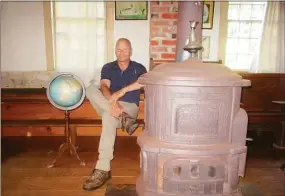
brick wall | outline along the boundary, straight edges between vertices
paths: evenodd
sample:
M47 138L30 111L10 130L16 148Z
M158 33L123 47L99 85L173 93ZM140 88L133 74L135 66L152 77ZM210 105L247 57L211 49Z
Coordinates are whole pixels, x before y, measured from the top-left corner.
M176 50L176 40L177 28L178 6L178 2L166 1L152 1L150 8L151 19L150 40L151 44L150 51L150 57L154 60L175 60L176 56L175 54Z

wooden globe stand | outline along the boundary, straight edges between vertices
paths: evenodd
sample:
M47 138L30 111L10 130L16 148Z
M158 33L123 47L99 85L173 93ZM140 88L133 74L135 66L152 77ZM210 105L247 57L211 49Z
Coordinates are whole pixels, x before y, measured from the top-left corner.
M80 158L77 152L74 142L76 135L75 131L72 131L69 125L69 116L70 114L68 110L66 110L65 113L65 131L64 129L65 137L65 143L61 144L59 148L58 153L56 157L52 162L52 163L47 166L47 168L51 168L55 166L58 163L65 151L68 151L68 155L71 156L75 156L80 163L80 165L85 166L86 164Z

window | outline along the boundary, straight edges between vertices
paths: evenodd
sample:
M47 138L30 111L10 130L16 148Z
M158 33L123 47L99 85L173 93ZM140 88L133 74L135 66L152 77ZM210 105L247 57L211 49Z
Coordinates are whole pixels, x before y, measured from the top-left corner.
M54 63L56 71L65 71L77 73L81 78L88 79L92 78L96 68L101 68L106 60L106 6L104 2L54 2L52 6L53 38Z
M239 70L249 70L252 60L252 58L261 35L264 15L265 14L266 2L229 2L228 7L228 16L227 21L228 25L227 30L226 49L225 54L225 61L226 65L232 69Z

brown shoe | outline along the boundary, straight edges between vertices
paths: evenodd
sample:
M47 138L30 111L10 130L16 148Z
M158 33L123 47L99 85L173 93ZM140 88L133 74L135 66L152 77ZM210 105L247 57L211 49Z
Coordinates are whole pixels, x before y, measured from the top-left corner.
M103 186L111 177L111 172L109 171L105 171L97 169L94 169L92 172L92 174L85 182L83 186L83 189L87 191L89 191L97 189Z
M119 120L121 121L122 126L122 130L127 132L130 135L132 135L135 131L137 129L138 125L136 122L136 119L133 118L128 115L128 114L124 112L119 116Z

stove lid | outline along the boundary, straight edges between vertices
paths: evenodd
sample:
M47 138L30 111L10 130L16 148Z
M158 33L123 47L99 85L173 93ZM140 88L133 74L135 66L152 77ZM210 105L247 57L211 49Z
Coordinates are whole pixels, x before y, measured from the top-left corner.
M158 65L154 69L143 75L139 79L140 84L152 84L178 86L250 86L250 80L245 80L239 75L235 73L230 69L224 65L220 64L212 63L204 63L198 60L186 60L182 62L167 63Z

